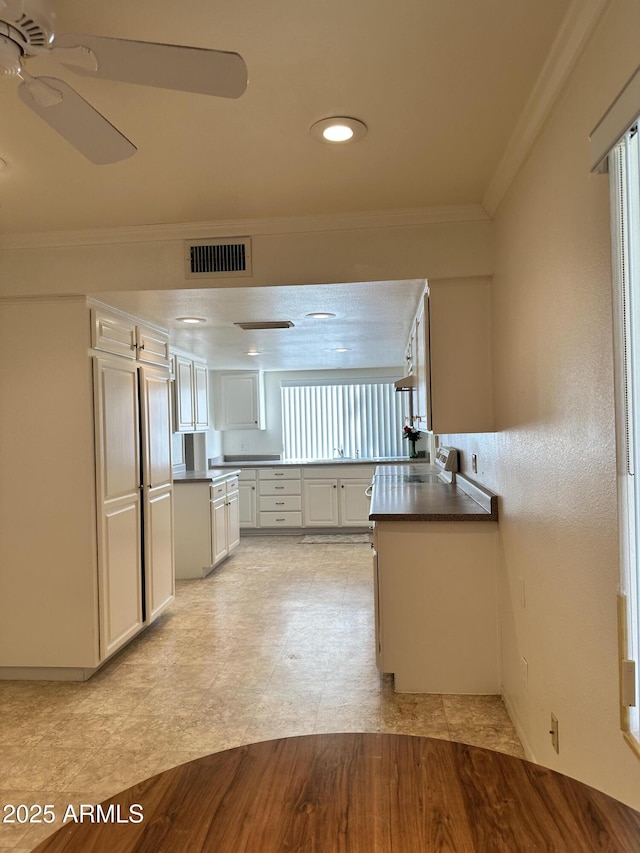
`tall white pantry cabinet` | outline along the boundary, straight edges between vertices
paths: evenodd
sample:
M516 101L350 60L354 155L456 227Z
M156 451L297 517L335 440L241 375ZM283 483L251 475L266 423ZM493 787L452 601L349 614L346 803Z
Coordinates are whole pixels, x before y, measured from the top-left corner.
M170 383L166 333L131 318L95 309L92 318L85 298L15 300L0 302L0 510L0 678L84 678L160 614L174 596Z

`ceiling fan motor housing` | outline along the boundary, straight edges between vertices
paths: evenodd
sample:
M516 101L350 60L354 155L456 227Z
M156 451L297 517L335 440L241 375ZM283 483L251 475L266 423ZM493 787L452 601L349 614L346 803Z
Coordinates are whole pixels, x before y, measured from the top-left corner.
M0 0L0 34L15 43L20 50L20 55L33 55L40 49L47 48L53 40L54 34L54 14L44 0Z

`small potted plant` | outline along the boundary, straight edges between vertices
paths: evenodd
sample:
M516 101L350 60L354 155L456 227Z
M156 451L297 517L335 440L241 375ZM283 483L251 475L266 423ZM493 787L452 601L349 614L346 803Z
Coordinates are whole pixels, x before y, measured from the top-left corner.
M403 431L403 439L408 439L410 448L409 453L409 458L417 458L418 454L416 450L416 441L420 439L421 435L419 431L408 425L405 425Z

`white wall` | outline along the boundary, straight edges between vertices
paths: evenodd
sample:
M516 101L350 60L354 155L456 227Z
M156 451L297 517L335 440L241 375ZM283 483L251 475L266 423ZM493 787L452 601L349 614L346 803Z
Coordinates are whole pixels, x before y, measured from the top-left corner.
M470 453L478 454L478 478L500 494L503 676L504 692L530 753L538 761L584 781L640 809L640 761L623 741L619 726L616 600L618 575L608 183L607 177L589 175L588 134L637 65L640 30L640 4L627 0L613 0L527 161L501 206L495 219L496 259L493 295L495 382L498 432L489 435L447 436L445 441L463 449L463 469L470 471ZM548 732L551 711L559 718L560 754L554 753ZM522 682L520 658L528 659L528 690ZM520 603L521 578L526 586L525 608Z
M301 380L328 379L336 377L340 379L377 378L387 377L392 381L403 375L403 367L395 369L361 369L330 371L269 371L264 373L265 390L266 430L227 430L219 434L222 442L222 452L226 455L281 454L283 450L281 401L281 381L289 379ZM215 413L215 396L212 405ZM215 389L215 382L211 385Z

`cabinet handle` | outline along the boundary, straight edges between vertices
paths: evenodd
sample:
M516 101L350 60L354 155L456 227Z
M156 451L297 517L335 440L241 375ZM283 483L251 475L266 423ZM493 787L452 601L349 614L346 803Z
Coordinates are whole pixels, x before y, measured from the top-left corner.
M333 486L334 490L335 488L336 490L337 486L335 483Z
M286 520L283 518L278 518L277 517L276 522L283 522Z
M276 505L283 505L286 503L284 502L275 502Z
M284 489L284 487L282 486L276 486L275 489Z
M280 477L284 476L284 472L274 472L274 476L276 477L280 476Z

